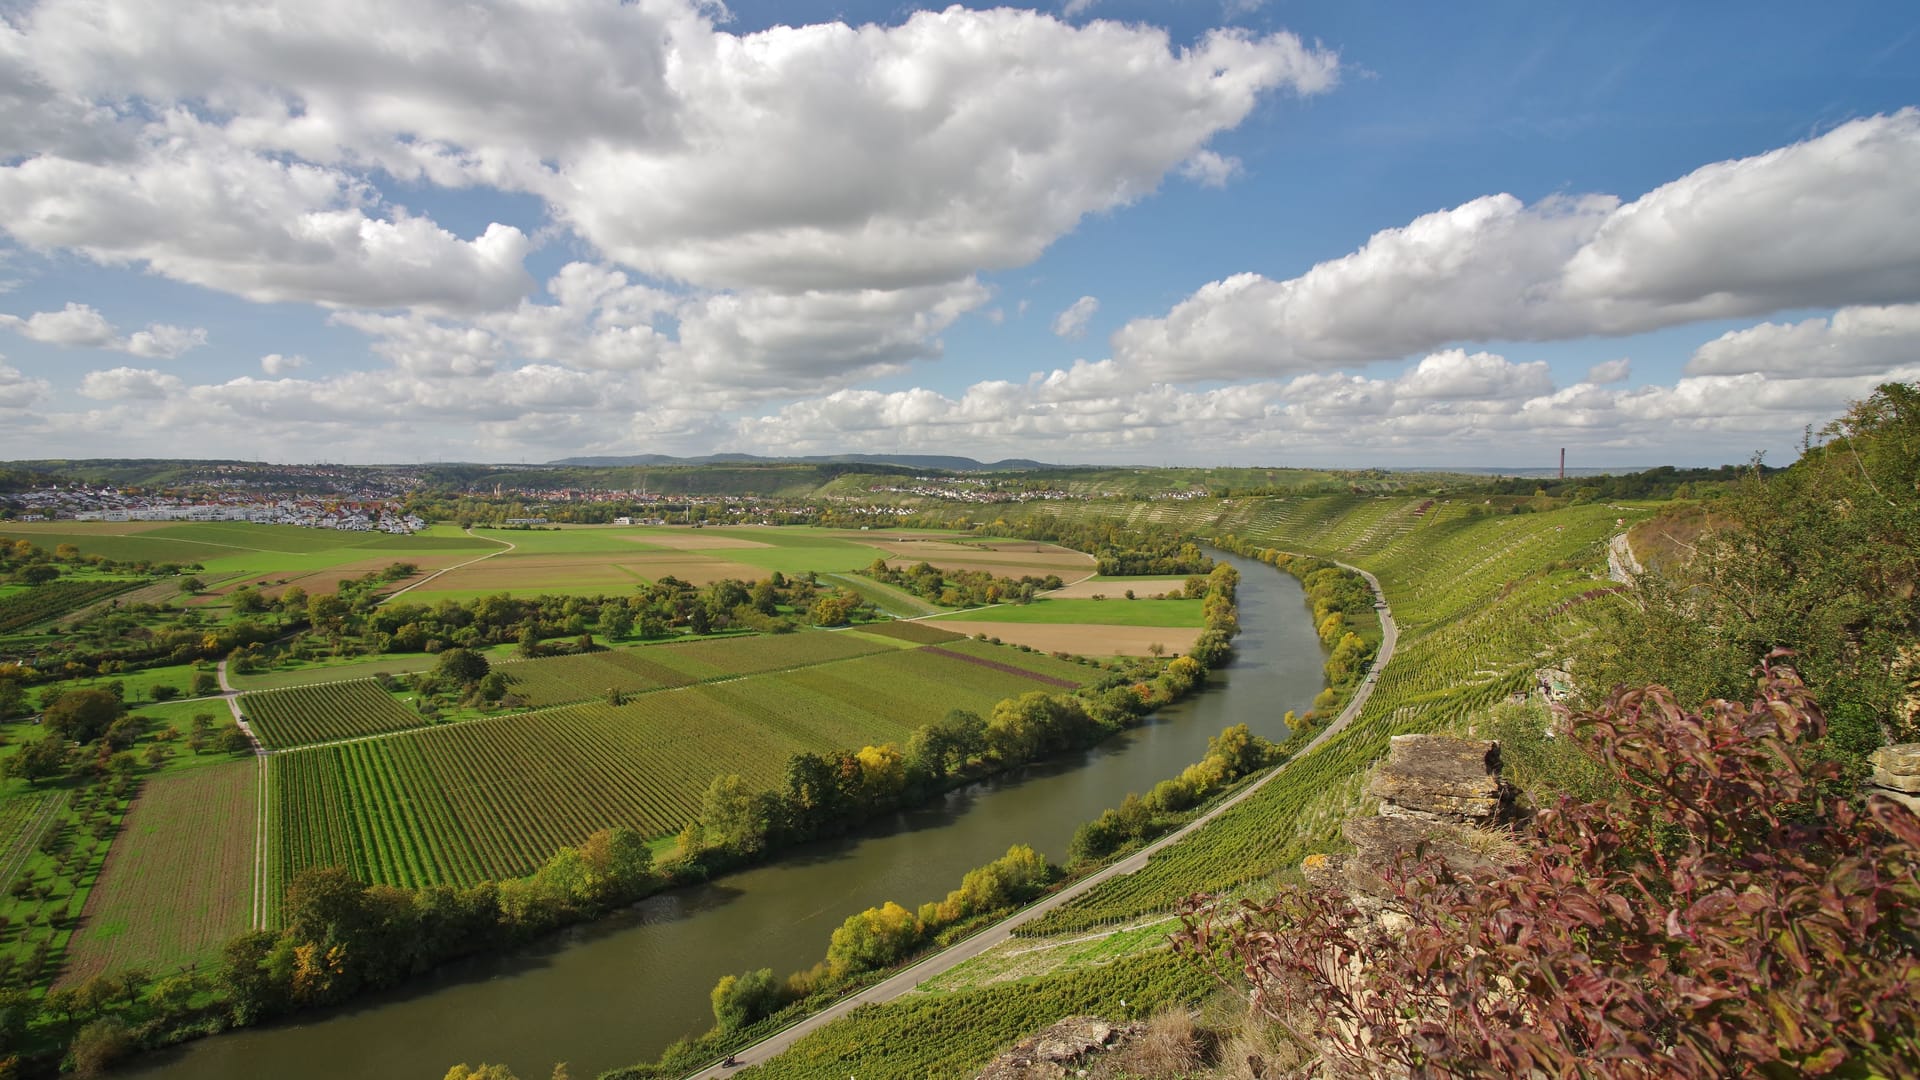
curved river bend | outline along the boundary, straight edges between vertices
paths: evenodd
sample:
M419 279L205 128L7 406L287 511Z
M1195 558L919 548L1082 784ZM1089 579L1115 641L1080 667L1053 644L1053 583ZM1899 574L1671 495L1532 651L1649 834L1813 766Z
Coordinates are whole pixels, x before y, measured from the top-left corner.
M831 932L851 913L893 899L912 909L955 888L966 871L1000 856L1012 843L1028 843L1059 861L1076 827L1132 792L1142 793L1203 755L1208 737L1238 722L1271 739L1285 737L1284 712L1307 709L1322 685L1324 656L1297 580L1255 561L1213 552L1240 569L1238 659L1211 678L1209 690L1090 750L957 790L938 803L883 820L838 841L798 849L778 862L647 900L633 909L512 953L457 962L398 991L369 996L348 1007L197 1041L153 1056L127 1075L146 1080L328 1080L340 1076L436 1079L457 1062L506 1064L522 1077L545 1076L556 1061L567 1061L576 1078L655 1057L671 1042L711 1026L708 992L721 975L766 966L783 975L822 958Z

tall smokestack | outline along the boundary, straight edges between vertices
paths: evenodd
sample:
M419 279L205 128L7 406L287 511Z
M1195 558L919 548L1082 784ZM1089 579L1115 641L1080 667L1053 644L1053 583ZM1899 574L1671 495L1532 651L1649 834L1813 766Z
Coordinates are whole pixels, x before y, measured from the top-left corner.
M1565 480L1566 450L1564 447L1560 449L1560 458L1558 479Z

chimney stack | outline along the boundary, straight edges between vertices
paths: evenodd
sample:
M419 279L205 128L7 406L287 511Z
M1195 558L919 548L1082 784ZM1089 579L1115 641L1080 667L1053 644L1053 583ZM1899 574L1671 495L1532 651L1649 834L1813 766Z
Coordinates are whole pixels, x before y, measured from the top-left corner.
M1558 478L1564 481L1565 477L1566 451L1564 447L1560 449L1560 458Z

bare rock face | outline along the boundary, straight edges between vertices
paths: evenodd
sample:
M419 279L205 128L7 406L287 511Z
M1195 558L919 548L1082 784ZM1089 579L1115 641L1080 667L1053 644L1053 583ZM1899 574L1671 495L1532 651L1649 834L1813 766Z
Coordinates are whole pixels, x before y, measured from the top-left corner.
M1875 767L1867 791L1870 796L1878 795L1901 803L1920 815L1920 742L1880 747L1869 758Z
M1044 1031L1019 1043L990 1062L976 1080L1058 1080L1079 1074L1078 1066L1089 1054L1106 1049L1143 1031L1144 1024L1116 1026L1098 1017L1075 1016L1060 1020Z
M1458 739L1447 735L1395 735L1391 740L1388 759L1374 777L1369 790L1382 801L1382 816L1485 823L1503 818L1510 809L1514 791L1500 776L1499 745L1494 741Z

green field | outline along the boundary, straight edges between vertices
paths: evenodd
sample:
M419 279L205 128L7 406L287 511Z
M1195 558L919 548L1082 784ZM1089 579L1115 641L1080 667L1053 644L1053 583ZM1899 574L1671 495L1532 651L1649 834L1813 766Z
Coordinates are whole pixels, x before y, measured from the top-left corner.
M516 687L586 702L508 716L439 725L342 744L279 753L270 758L271 896L302 867L342 864L368 880L407 886L527 874L561 846L576 844L593 830L618 823L654 836L673 833L698 813L700 795L715 774L736 772L757 788L780 784L788 756L904 739L915 729L961 707L985 714L1006 697L1087 680L1090 669L983 643L964 642L945 653L844 634L813 633L730 638L502 664ZM321 703L321 692L372 684L350 683L246 695L246 707L256 719L262 699ZM599 702L609 678L627 678L634 694L618 707ZM993 659L1001 668L970 662L972 655Z
M1083 624L1129 626L1198 628L1205 624L1200 600L1159 600L1114 598L1105 600L1079 599L1039 599L1027 604L1008 604L956 613L950 617L958 621L1024 624Z

